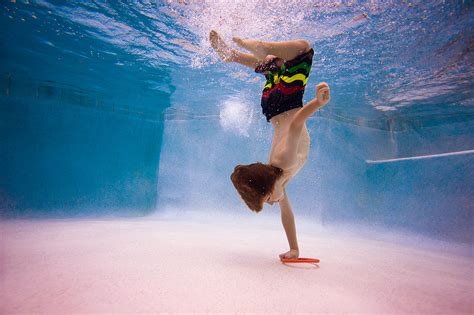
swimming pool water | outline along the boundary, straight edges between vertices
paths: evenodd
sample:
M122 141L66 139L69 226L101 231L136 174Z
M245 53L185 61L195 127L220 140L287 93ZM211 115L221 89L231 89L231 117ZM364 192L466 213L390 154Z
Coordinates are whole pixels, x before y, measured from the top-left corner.
M229 176L235 164L267 161L272 131L261 113L259 100L263 79L237 65L219 63L209 47L207 37L210 29L217 29L228 42L233 36L271 40L302 38L309 40L316 51L313 68L305 95L306 102L314 95L313 85L321 81L329 82L333 93L332 102L308 122L312 143L309 161L288 189L297 216L304 216L323 224L358 224L419 233L435 238L472 244L472 223L474 175L473 46L473 3L462 1L410 1L400 2L348 1L337 4L327 1L271 1L264 4L251 1L185 1L160 2L11 1L1 3L0 26L1 45L0 58L0 137L1 141L0 194L2 218L67 217L105 215L132 216L171 211L218 209L225 213L248 213L230 185Z

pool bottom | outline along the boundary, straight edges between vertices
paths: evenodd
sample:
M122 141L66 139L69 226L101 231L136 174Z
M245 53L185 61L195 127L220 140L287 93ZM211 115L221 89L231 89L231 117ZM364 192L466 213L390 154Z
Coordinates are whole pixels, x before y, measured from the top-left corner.
M473 265L471 257L448 250L446 243L438 248L433 243L424 245L415 239L411 242L391 242L325 228L297 217L298 237L301 257L317 257L322 261L317 265L307 264L283 265L277 255L287 250L286 238L278 216L250 215L245 217L232 217L177 215L127 219L39 220L35 221L15 220L1 222L3 279L1 289L1 313L39 313L214 312L292 312L331 313L345 312L371 314L390 313L430 313L469 314L472 309L472 286Z

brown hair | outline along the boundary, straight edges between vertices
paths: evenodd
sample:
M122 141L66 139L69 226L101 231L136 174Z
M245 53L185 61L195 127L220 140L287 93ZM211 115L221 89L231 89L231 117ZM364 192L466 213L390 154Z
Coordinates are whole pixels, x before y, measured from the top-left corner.
M266 196L273 191L274 185L277 179L282 175L283 171L282 169L268 164L257 163L246 165L237 165L230 177L233 184L244 201L251 210L259 213L263 207L263 203Z

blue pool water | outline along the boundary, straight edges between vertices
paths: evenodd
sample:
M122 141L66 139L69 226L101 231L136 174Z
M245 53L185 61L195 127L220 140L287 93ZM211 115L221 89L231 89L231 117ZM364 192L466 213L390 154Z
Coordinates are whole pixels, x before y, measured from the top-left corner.
M188 211L252 215L236 195L229 178L235 165L267 160L271 141L271 126L267 124L259 106L262 78L238 65L220 63L207 42L209 30L216 28L229 43L232 36L270 40L303 38L311 42L316 52L305 98L308 102L314 95L314 84L327 81L332 89L332 102L307 122L312 141L309 161L287 189L297 217L306 217L325 225L358 225L413 232L438 239L472 244L474 192L474 9L471 1L343 1L338 4L328 1L268 1L264 3L249 1L16 1L0 3L0 210L3 218L73 217L92 216L139 216L165 212L177 214ZM278 208L266 206L263 210L278 213Z

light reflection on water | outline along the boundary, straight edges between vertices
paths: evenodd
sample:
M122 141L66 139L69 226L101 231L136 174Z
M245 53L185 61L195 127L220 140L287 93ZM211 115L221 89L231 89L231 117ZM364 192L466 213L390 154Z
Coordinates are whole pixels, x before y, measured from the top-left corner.
M474 12L470 3L459 2L427 1L400 2L396 1L344 1L337 3L329 1L226 1L222 0L204 1L183 0L162 2L154 1L137 1L132 5L112 2L88 3L73 1L61 5L50 1L39 1L35 3L3 3L2 24L10 31L4 36L21 37L15 51L18 64L10 69L5 64L3 83L21 80L12 69L29 68L21 58L31 59L38 64L44 61L74 59L78 64L68 62L67 68L51 69L51 73L67 71L70 75L69 82L97 103L93 90L119 94L124 89L115 87L111 88L104 81L104 74L111 71L122 72L117 75L110 73L110 80L122 80L125 86L143 86L142 90L169 92L178 89L176 98L192 107L188 112L200 117L218 115L217 104L230 93L238 94L242 87L252 89L257 104L261 83L255 74L237 65L222 65L208 43L209 29L216 29L230 45L232 36L270 40L283 40L303 37L311 42L316 51L313 68L308 87L320 81L329 81L333 91L333 101L322 116L351 121L382 121L366 124L381 129L389 119L417 121L431 120L434 116L440 123L472 119L474 114L473 40ZM46 80L61 83L63 78L37 78L35 82ZM182 73L198 78L173 80ZM136 102L130 101L125 109L133 113ZM134 84L126 84L128 74L133 74ZM312 97L313 90L306 93L305 101ZM206 99L206 103L197 105L199 99ZM163 73L171 74L171 81L165 77ZM163 113L154 112L155 119ZM31 32L25 32L25 28L31 28ZM5 95L11 92L5 87ZM204 70L207 74L199 77Z

